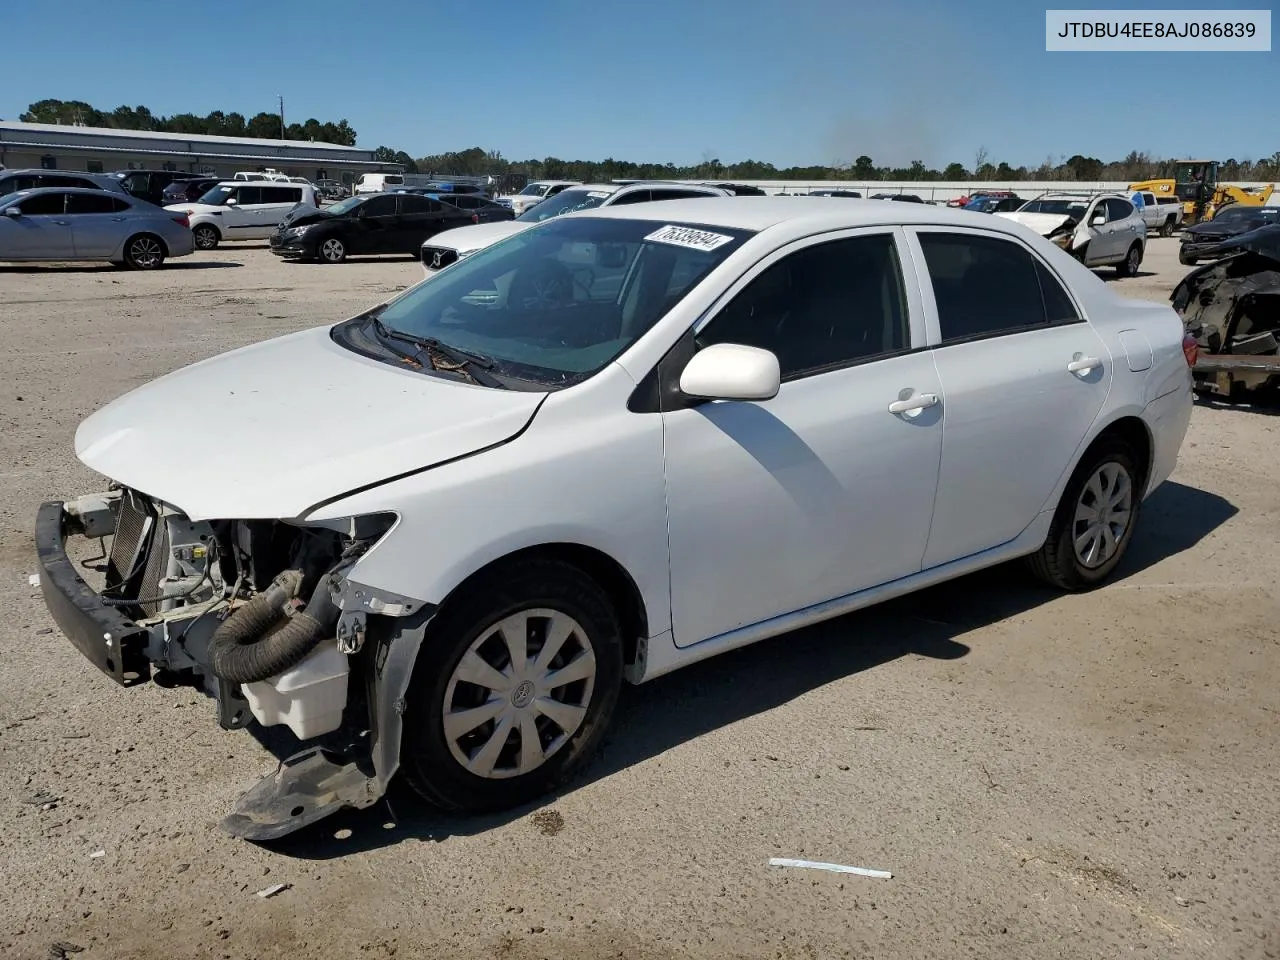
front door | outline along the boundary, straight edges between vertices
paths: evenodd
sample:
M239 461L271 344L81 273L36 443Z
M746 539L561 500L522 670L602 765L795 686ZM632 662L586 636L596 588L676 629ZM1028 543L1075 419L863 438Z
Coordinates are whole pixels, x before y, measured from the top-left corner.
M685 646L920 571L926 544L942 443L940 388L929 352L910 352L925 341L917 287L897 229L880 229L809 238L757 265L694 338L689 350L724 341L768 348L778 356L783 378L780 394L767 402L708 402L664 412L673 624L676 644Z
M6 214L0 217L0 259L44 259L73 258L75 254L73 237L69 219L65 214L65 193L57 192L29 196L9 206L20 208L21 216L13 217Z
M259 209L262 205L261 187L245 185L237 187L234 194L225 201L222 214L222 231L225 239L231 240L258 239L268 234L259 233Z
M926 304L933 297L929 312L930 341L945 400L943 449L937 496L924 566L930 568L1007 543L1017 537L1044 510L1056 507L1049 500L1060 477L1074 465L1082 442L1102 408L1112 383L1111 355L1052 270L1017 239L978 231L923 228L914 231L928 269Z
M358 207L355 252L370 254L402 252L409 243L403 236L403 228L398 211L398 202L400 198L396 195L390 194L373 197Z

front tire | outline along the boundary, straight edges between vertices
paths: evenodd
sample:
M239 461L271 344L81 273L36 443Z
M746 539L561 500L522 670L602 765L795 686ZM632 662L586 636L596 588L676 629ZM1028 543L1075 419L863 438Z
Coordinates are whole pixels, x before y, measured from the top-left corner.
M1090 449L1077 467L1066 487L1043 546L1027 559L1031 570L1039 579L1062 590L1076 592L1091 589L1104 583L1124 557L1140 513L1144 475L1130 446L1118 437L1104 437Z
M473 813L506 809L534 800L568 780L594 754L612 719L622 679L623 647L619 620L604 591L578 567L556 560L528 560L509 565L464 587L448 601L428 629L408 693L401 768L409 785L424 799L446 810Z
M197 249L207 251L215 249L218 245L221 238L218 230L213 226L206 224L200 224L192 231L194 244Z
M1195 266L1198 262L1197 258L1188 255L1180 250L1178 257L1180 264L1187 266Z
M334 264L343 262L347 255L347 250L344 242L339 237L329 237L319 242L316 247L316 257L321 263Z
M127 267L134 270L154 270L163 265L166 255L164 244L158 237L150 234L140 234L129 238L126 242L124 250L125 257L124 262Z

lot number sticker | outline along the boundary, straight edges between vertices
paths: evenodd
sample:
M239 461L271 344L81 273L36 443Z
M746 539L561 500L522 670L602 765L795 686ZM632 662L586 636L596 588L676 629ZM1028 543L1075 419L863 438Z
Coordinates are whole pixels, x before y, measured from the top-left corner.
M668 225L644 237L646 241L662 243L708 252L716 249L724 244L733 241L731 236L674 225Z

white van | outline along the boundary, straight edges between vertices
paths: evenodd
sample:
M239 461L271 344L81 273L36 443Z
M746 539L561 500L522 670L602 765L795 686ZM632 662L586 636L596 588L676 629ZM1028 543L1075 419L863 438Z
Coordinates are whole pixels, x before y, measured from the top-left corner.
M361 175L354 185L354 194L367 194L384 192L394 187L403 186L405 182L403 174L383 173L369 173Z
M196 248L202 250L212 250L223 240L268 239L282 219L299 204L318 205L315 189L312 185L272 181L226 181L209 190L196 203L168 205L165 209L184 213L188 216Z

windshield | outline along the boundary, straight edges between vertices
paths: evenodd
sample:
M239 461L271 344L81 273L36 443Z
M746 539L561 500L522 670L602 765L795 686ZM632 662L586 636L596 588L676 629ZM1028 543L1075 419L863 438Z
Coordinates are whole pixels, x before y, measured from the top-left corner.
M1022 206L1018 212L1055 214L1068 216L1078 221L1083 217L1087 208L1087 201L1072 199L1039 199L1030 201Z
M530 183L518 193L519 196L542 196L549 187L547 184L534 183Z
M720 228L680 227L647 220L568 218L525 231L475 253L406 291L376 315L388 330L436 340L452 348L489 358L497 375L562 387L585 380L621 354L750 236L750 232ZM404 345L392 340L387 345L405 353Z
M197 202L210 205L223 205L228 197L234 194L236 187L219 185L209 190L199 198Z
M992 197L980 197L971 201L965 205L965 209L974 210L980 212L987 212L993 210L999 206L1000 199Z
M598 207L612 194L612 190L591 190L580 188L569 188L537 204L515 219L522 222L541 222L571 212Z
M366 198L365 196L353 196L341 200L324 208L325 213L340 215L347 213L364 202Z

